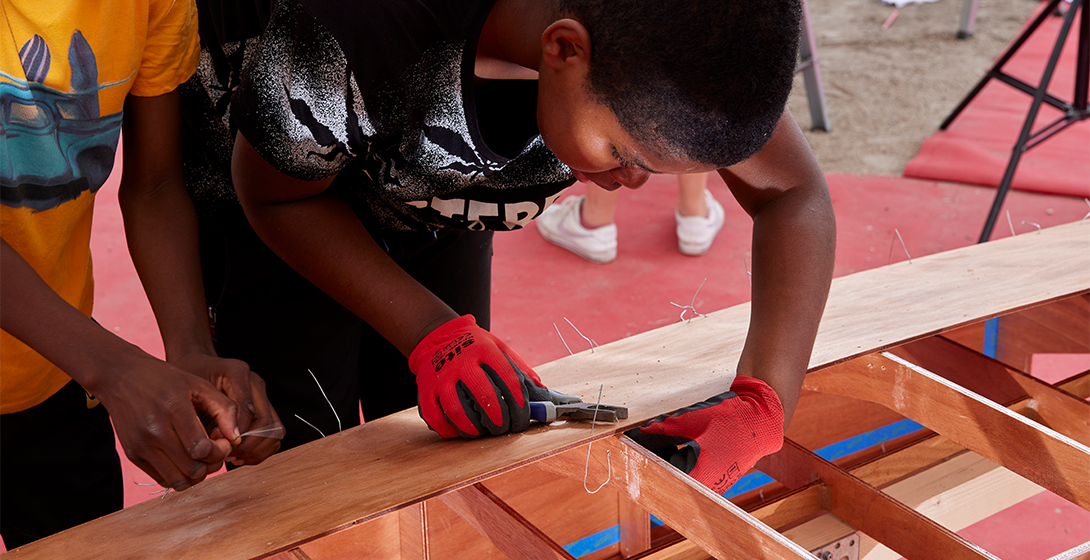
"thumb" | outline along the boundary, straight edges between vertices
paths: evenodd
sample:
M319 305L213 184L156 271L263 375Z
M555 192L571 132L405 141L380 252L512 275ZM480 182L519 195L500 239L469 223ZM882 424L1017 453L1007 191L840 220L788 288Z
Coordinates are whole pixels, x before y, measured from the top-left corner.
M199 379L193 378L197 383L191 388L191 396L194 406L208 414L225 437L229 437L232 443L238 443L240 433L236 419L237 407L235 402L217 390L210 384Z

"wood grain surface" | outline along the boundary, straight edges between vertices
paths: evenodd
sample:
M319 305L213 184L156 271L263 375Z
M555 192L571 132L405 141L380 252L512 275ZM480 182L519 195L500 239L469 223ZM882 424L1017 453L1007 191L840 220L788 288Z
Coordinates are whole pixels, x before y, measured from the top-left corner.
M77 550L82 558L261 558L292 550L299 545L603 437L728 389L748 326L748 303L687 322L670 325L541 366L537 371L550 387L593 401L601 384L604 403L629 407L629 420L615 425L562 422L532 428L527 433L477 440L442 440L426 427L414 410L405 411L277 455L257 466L240 468L159 500L151 500L7 553L12 558L61 558ZM1090 290L1090 223L1066 225L887 266L835 280L811 361L812 370L999 315Z

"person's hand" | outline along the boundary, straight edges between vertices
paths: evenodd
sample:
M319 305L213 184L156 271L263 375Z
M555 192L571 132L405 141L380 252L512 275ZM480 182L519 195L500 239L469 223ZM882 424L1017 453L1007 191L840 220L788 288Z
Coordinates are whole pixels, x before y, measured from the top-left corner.
M783 443L784 429L784 414L778 395L764 382L751 377L737 376L729 391L669 414L657 417L640 428L630 430L625 434L641 445L654 452L717 493L722 494L763 457L780 449Z
M219 470L240 435L236 424L237 408L235 403L205 380L145 354L131 362L125 371L117 371L90 389L110 413L117 435L129 459L162 486L180 491L202 481L206 476ZM211 440L199 418L200 413L206 414L222 433L231 434L230 439Z
M528 401L550 401L559 404L579 401L578 397L558 393L545 387L535 372L504 342L477 325L472 315L465 315L444 324L430 333L418 344L409 357L409 366L417 378L420 414L427 424L444 438L464 437L468 438L525 431L530 425L530 409Z
M237 404L237 427L241 433L255 432L259 435L245 435L233 447L227 460L238 466L259 463L279 450L284 434L284 429L266 394L265 383L245 362L197 352L193 352L171 360L173 365L205 379ZM223 437L218 429L213 429L211 434L213 441Z

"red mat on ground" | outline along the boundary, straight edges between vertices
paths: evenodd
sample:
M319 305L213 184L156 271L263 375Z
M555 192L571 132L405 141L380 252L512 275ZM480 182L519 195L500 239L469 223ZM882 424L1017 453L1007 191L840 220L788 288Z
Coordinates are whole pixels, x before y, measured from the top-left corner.
M711 178L709 188L724 206L727 223L707 255L688 258L677 251L673 209L676 202L676 181L670 176L653 176L645 187L620 194L617 211L618 260L606 265L593 264L542 239L533 223L524 230L496 234L493 273L493 331L504 338L533 366L568 355L564 343L577 353L589 346L564 319L570 320L585 336L603 344L678 321L682 310L670 304L689 305L700 286L694 305L702 314L736 305L750 300L745 259L750 259L752 219L736 204L720 178ZM912 259L974 244L993 198L994 189L896 177L828 175L828 181L837 218L838 240L834 275L841 276L907 259L899 243L895 243L894 229L899 232ZM1007 200L1016 234L1035 232L1034 223L1047 227L1079 220L1090 209L1082 199L1014 191ZM994 239L1009 237L1010 229L1005 222L995 229ZM585 187L577 185L563 195L581 194Z
M945 131L938 131L924 142L917 156L907 164L904 175L909 177L997 187L1001 181L1031 105L1032 97L993 78ZM1012 182L1012 189L1085 197L1090 195L1090 121L1084 120L1071 126L1023 154ZM1040 82L1060 30L1062 18L1053 16L1047 18L1003 68L1004 72L1035 87ZM1077 17L1069 33L1049 86L1049 93L1062 101L1072 102L1077 58L1078 23ZM1043 103L1034 126L1034 131L1060 118L1063 112Z

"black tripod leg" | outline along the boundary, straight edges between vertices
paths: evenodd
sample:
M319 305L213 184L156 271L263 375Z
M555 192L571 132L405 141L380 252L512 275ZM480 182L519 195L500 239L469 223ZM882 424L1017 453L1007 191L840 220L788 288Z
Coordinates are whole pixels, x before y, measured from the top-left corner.
M1081 6L1083 0L1073 0L1070 9L1064 18L1058 37L1039 85L1035 92L1034 97L1018 140L1012 150L1012 154L994 200L978 243L982 243L989 240L1005 198L1009 189L1018 164L1024 152L1040 107L1045 97L1046 92L1077 11ZM1050 4L1046 12L1050 13L1055 7Z
M1040 25L1051 15L1062 0L1051 0L1026 29L1015 39L1007 50L996 62L950 115L944 120L939 129L944 131L978 94L990 80L1000 73L1003 67Z
M1084 4L1081 14L1076 69L1076 81L1073 106L1076 111L1085 112L1088 107L1088 82L1090 82L1090 14ZM1076 4L1072 3L1072 10Z

